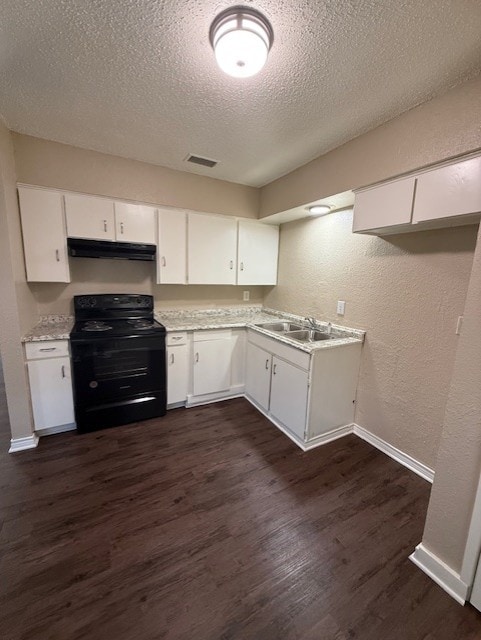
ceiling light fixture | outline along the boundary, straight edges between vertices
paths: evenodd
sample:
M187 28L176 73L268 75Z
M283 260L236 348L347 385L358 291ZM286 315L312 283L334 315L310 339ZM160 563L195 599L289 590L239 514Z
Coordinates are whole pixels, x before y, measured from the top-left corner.
M258 11L249 7L235 6L223 11L215 18L210 28L209 37L219 67L230 76L243 78L253 76L261 70L266 62L268 54L273 42L273 30L268 20Z
M313 205L308 207L308 211L310 215L324 215L330 212L332 207L329 205Z

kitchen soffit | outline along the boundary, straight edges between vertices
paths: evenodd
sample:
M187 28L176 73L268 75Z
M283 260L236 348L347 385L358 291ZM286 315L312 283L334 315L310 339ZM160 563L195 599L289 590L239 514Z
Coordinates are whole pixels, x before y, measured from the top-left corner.
M0 110L11 130L181 170L255 186L262 185L477 74L481 67L481 3L475 0L453 1L334 0L260 1L254 4L271 21L276 37L265 68L253 78L233 79L219 71L207 35L214 16L233 3L186 0L119 0L109 3L74 3L69 0L26 0L0 3ZM185 163L190 151L220 161L214 169Z

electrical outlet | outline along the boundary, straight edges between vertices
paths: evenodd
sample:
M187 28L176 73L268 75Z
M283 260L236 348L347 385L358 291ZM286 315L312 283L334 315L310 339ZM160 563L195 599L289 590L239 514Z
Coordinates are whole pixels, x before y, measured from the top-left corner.
M343 316L345 313L345 301L338 300L337 305L337 314Z
M249 301L250 296L250 292L247 290L243 292L243 301Z

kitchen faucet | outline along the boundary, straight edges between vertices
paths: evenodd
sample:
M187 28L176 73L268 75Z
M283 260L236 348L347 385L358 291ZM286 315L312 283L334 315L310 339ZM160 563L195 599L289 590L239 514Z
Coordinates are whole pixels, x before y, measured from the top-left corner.
M308 323L312 329L317 329L318 327L316 319L313 317L306 317L305 319Z

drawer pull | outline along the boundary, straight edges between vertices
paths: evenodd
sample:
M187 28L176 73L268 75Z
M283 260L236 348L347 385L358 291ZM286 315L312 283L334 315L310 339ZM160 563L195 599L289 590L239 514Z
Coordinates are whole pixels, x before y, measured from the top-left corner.
M56 350L56 347L51 347L49 348L40 348L39 351L42 352L51 352Z
M182 336L172 336L172 338L171 338L174 342L174 340L178 341L176 340L181 340L182 338Z

